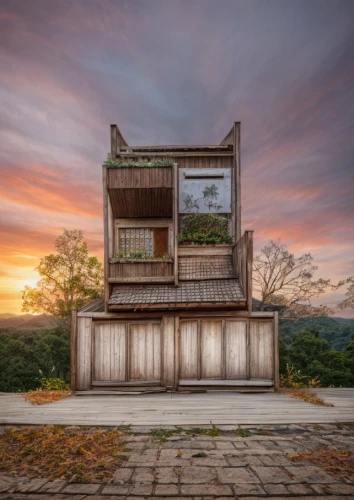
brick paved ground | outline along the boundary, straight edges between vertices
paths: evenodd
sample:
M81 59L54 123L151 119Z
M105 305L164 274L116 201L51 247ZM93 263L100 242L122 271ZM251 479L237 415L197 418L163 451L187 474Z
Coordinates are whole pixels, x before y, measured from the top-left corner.
M281 498L329 500L354 498L354 477L345 476L340 481L312 463L295 461L293 457L298 451L325 448L331 450L354 450L354 430L339 429L334 425L324 424L320 426L302 425L261 426L265 430L270 431L272 435L256 435L253 428L251 437L241 437L236 434L236 426L219 426L222 435L214 437L199 435L192 437L184 433L172 436L162 444L154 441L144 428L132 428L132 434L127 437L125 459L108 484L69 484L62 480L49 481L44 478L30 479L23 477L17 478L0 472L0 500L63 500L67 499L122 500L129 498L140 500L157 497L173 499L180 498L191 500L224 500L231 498L254 500L258 498L277 499Z

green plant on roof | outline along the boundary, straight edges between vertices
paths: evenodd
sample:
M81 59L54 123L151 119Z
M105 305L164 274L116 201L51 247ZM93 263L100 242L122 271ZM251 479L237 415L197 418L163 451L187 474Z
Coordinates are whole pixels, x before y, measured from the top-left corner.
M148 159L128 160L124 161L123 159L119 161L115 159L110 155L108 155L104 163L106 167L147 167L162 167L173 166L174 164L173 160L163 159Z
M205 243L209 244L232 243L232 238L228 231L228 216L217 214L200 214L192 214L181 216L181 231L178 237L178 243Z

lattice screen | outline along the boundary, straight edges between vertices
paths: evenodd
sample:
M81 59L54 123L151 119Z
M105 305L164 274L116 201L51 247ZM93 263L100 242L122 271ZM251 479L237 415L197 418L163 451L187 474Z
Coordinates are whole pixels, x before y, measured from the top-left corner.
M153 230L150 228L147 229L143 228L131 228L123 229L123 228L119 230L119 251L125 252L144 251L149 256L153 256Z

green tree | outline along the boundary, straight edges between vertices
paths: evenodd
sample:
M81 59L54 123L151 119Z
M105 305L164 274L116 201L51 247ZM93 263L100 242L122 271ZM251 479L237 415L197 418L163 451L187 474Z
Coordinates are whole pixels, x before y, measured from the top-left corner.
M261 250L260 254L256 255L254 259L253 274L254 289L261 297L260 309L264 310L266 305L277 306L283 316L297 318L312 315L326 315L332 312L327 306L314 307L311 303L311 299L324 293L330 285L330 280L314 279L314 274L318 267L313 264L313 258L309 252L298 257L296 257L288 251L287 246L279 240L271 240Z
M87 245L83 238L82 232L77 230L64 230L63 234L57 238L55 244L56 254L51 254L42 258L36 270L39 274L40 278L35 287L26 286L22 293L23 303L22 311L27 312L44 312L55 316L60 324L69 331L72 310L80 308L90 301L101 297L103 293L103 269L96 257L89 255Z

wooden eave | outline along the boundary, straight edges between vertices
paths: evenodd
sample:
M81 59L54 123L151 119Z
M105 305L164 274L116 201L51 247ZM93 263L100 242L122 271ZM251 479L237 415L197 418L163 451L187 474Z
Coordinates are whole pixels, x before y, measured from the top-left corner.
M140 311L159 310L163 311L168 310L193 310L200 311L204 309L213 310L226 309L241 310L245 309L246 305L246 301L240 301L236 302L223 302L217 303L213 302L193 303L172 303L150 304L138 304L126 305L128 304L120 305L117 304L108 306L108 312L121 311Z

